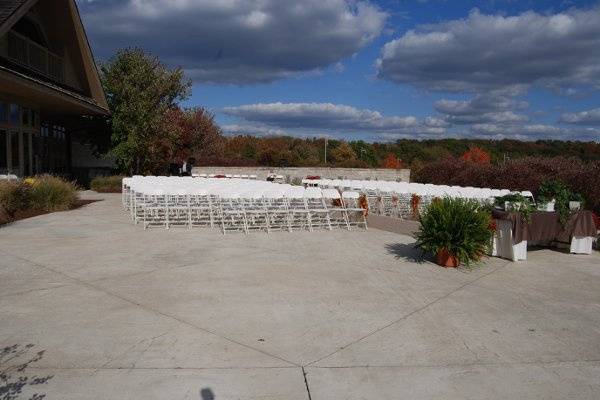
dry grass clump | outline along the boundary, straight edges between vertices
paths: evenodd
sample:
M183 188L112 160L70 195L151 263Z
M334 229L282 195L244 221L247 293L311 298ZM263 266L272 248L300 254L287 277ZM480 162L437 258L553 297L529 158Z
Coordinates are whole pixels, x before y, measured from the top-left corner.
M120 193L122 190L122 182L123 176L100 176L93 178L90 184L90 188L95 191L101 193Z

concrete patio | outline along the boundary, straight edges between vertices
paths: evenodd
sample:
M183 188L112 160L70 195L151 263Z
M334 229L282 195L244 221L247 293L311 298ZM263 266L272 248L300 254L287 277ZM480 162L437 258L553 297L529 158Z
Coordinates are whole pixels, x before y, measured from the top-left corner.
M600 399L600 255L570 255L551 250L531 251L528 262L512 263L495 258L469 270L446 270L427 262L416 263L411 237L372 229L366 232L304 232L221 236L217 231L197 229L147 230L132 225L120 207L120 195L101 195L87 192L83 196L103 200L76 210L36 217L0 228L0 346L35 344L34 351L46 350L41 360L29 366L24 375L52 376L47 384L27 388L27 393L45 393L48 399L313 399Z

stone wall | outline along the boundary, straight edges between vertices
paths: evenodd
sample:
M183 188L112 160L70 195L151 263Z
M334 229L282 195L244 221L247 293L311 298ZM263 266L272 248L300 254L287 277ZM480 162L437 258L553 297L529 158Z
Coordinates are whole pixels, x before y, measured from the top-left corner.
M368 180L402 181L409 182L410 178L410 169L404 169L399 170L391 169L374 169L352 168L334 168L312 167L288 167L284 168L274 167L193 167L193 174L253 175L257 175L259 180L264 180L270 175L274 174L284 176L288 182L296 178L303 179L310 175L320 176L327 179L345 179Z

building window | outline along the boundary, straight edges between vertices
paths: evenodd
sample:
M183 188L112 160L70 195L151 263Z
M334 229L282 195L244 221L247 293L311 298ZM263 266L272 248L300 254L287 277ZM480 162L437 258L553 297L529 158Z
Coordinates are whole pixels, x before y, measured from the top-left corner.
M7 135L6 131L0 131L0 172L1 174L5 174L7 172L8 168L8 155L7 148L8 150L7 141Z
M40 122L39 114L37 111L33 110L31 112L32 126L37 128L38 126L39 128Z
M8 107L6 103L4 103L0 102L0 123L8 123Z
M23 108L22 111L22 125L25 126L29 126L31 125L30 116L30 110L27 108Z
M66 136L66 130L64 127L56 125L53 125L53 129L52 136L53 137L56 139L63 140L65 140Z
M11 102L10 106L9 123L13 125L19 125L20 123L20 112L21 110L19 105L12 103Z
M10 142L11 162L12 172L20 176L20 170L19 172L20 165L19 138L19 132L11 132L10 137Z

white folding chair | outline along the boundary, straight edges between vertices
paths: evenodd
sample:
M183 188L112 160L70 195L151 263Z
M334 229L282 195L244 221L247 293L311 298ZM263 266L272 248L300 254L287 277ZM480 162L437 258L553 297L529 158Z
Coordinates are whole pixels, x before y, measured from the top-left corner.
M287 200L289 215L288 213L290 231L297 229L299 230L307 228L310 226L310 214L304 196L305 189L302 187L293 187L288 189L285 195Z
M364 209L360 207L359 203L360 193L353 191L344 191L342 194L342 198L348 217L348 222L350 227L358 227L362 225L366 231L367 227L367 223Z
M307 187L304 193L304 197L308 211L309 230L311 231L315 228L325 228L329 230L332 229L329 211L326 205L320 188L316 187Z
M344 227L349 230L350 228L347 211L343 204L341 196L337 189L326 188L328 189L322 189L322 195L326 202L329 212L330 226L339 228ZM327 204L328 200L329 204Z

